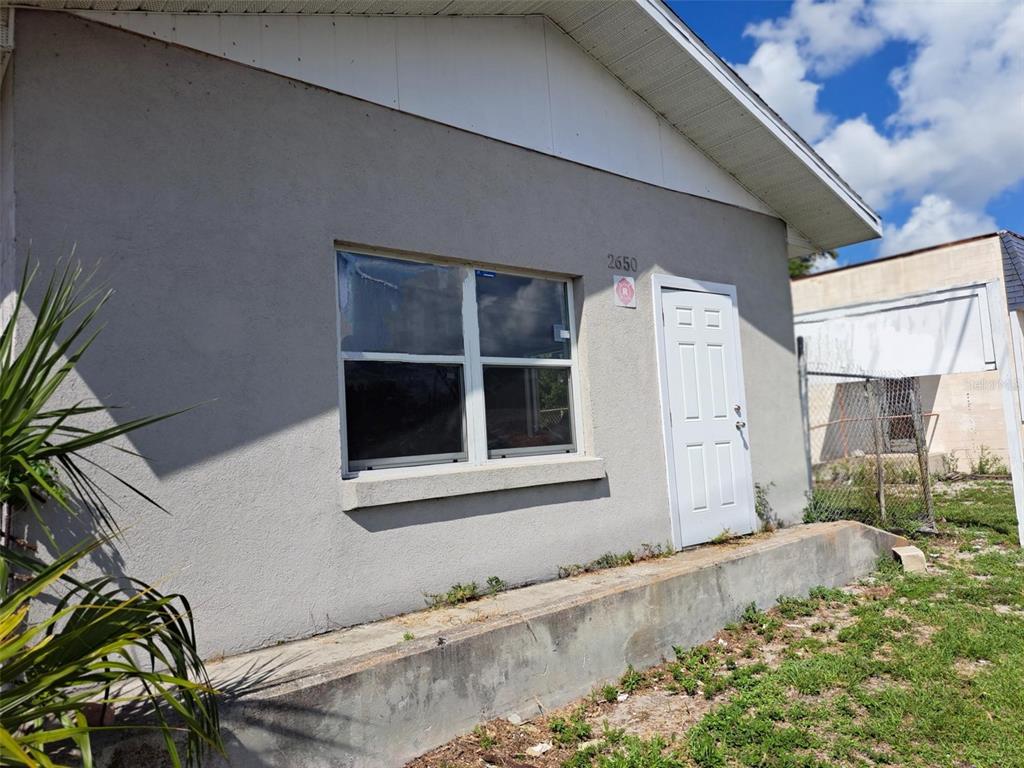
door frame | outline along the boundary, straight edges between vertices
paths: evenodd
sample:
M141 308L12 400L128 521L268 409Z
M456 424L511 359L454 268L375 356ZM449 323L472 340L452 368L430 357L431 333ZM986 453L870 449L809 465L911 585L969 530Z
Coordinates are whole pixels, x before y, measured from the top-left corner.
M675 469L675 452L669 408L669 385L664 344L663 294L665 290L677 290L716 294L728 296L732 302L735 340L733 356L741 387L736 399L744 414L741 418L747 422L746 433L748 444L750 440L749 417L746 395L746 381L743 370L737 292L735 285L693 279L664 274L652 274L652 302L659 381L659 391L668 488L671 531L673 545L677 550L682 548L682 531L680 527L683 523L680 513L678 492L679 484ZM754 486L751 455L747 448L747 461L750 471L746 494L752 530L756 532L758 527L754 503Z

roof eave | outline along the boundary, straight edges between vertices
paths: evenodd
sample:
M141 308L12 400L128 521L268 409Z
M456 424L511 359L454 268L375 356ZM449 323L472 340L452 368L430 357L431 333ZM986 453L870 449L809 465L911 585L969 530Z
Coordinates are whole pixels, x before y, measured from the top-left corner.
M827 184L844 203L861 217L871 234L863 238L867 240L882 236L881 218L823 158L794 130L725 62L716 54L661 0L635 0L676 39L680 46L691 50L691 55L703 64L706 70L721 83L774 133L795 156L813 170L818 177ZM826 246L825 250L854 243L838 243Z
M661 0L492 0L338 0L330 4L317 0L20 0L16 6L56 10L110 10L161 13L319 13L356 16L435 15L544 15L727 173L780 216L809 248L825 251L882 236L881 219L854 190ZM667 56L654 63L644 57L643 46L657 46ZM679 81L651 85L672 74L679 75Z

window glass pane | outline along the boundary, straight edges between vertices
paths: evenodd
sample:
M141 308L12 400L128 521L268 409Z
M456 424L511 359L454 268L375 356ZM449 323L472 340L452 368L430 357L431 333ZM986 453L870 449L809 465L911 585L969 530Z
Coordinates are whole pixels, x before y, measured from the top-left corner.
M341 312L341 350L346 351L463 355L462 314L462 286L464 271L458 268L343 252L338 252L339 304Z
M396 458L409 459L408 463L429 462L431 456L438 461L465 459L463 416L463 379L462 366L381 362L345 361L344 367L348 448L349 461L363 464L378 459Z
M476 270L476 284L481 352L483 356L569 359L570 355L569 322L566 285L560 281L501 274L483 270Z
M500 454L504 449L514 454L517 449L528 449L549 446L572 446L572 434L568 368L509 367L484 366L484 388L488 450Z

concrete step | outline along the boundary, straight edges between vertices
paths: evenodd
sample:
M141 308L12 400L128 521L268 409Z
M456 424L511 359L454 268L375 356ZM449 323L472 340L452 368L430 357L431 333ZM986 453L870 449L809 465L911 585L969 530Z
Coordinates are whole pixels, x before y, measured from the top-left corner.
M753 601L762 609L772 606L779 595L804 596L815 585L838 587L869 573L881 555L906 542L902 538L858 523L846 521L801 526L718 545L687 550L671 557L520 588L457 607L410 614L228 658L208 665L215 684L226 695L222 718L232 767L395 767L493 717L517 715L525 719L589 693L599 683L618 678L628 664L644 669L672 656L672 645L693 646L709 639ZM132 739L104 749L98 765L153 765L157 754L151 741Z

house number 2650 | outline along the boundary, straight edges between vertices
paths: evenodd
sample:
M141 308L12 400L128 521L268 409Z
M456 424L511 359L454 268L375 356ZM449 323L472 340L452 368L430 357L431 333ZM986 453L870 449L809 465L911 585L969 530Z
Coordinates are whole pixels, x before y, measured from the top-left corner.
M634 257L609 254L607 256L609 269L624 271L636 272L638 268L638 260Z

